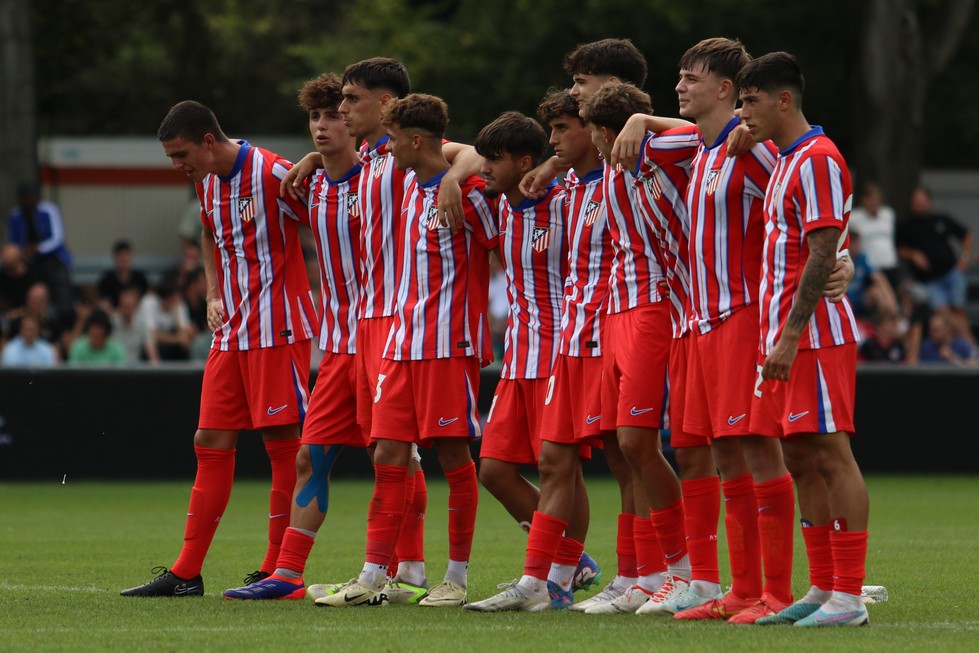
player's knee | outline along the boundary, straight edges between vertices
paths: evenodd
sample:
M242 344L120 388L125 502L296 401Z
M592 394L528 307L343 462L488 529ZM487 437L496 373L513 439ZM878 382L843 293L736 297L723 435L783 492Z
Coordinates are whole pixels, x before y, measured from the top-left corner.
M437 452L439 463L443 470L454 470L473 461L472 459L467 442L460 438L444 438L437 444Z
M686 480L710 477L716 474L715 464L709 448L700 446L696 447L684 447L675 449L675 454L681 477Z

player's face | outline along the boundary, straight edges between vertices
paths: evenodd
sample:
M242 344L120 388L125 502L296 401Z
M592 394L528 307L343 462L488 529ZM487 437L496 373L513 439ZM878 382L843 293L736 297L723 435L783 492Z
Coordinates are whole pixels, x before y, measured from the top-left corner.
M591 138L591 134L587 126L583 125L578 118L565 115L557 118L549 123L551 129L549 144L554 148L555 154L562 165L572 165L587 155L589 149L594 148Z
M203 141L199 144L181 137L162 142L164 152L171 160L173 169L183 172L195 183L201 182L206 176L212 172L215 164L214 149L216 143L212 134L206 134Z
M774 95L755 88L741 90L740 97L742 103L741 112L741 118L748 128L750 134L756 142L762 142L771 139L778 125L779 118L778 95Z
M400 129L396 124L392 124L387 129L387 134L389 138L388 144L391 153L395 161L395 167L399 170L404 170L414 166L416 150L414 146L414 139L411 133Z
M675 88L678 96L679 112L682 117L695 120L699 117L706 114L716 106L721 90L722 81L718 75L709 71L701 64L692 69L680 69L679 80Z
M569 94L581 103L588 99L606 82L614 78L610 76L579 73L573 76L573 85L569 92Z
M315 146L320 155L331 156L353 148L352 138L339 112L335 110L315 108L309 111L309 130Z
M342 92L343 99L338 107L338 111L351 136L360 139L379 131L381 127L380 118L383 104L382 97L387 94L379 90L371 90L356 84L343 85Z
M522 173L519 169L519 159L511 154L503 154L502 156L493 158L485 158L480 171L485 180L485 194L490 197L495 197L501 194L508 194L513 190L517 188L522 177Z

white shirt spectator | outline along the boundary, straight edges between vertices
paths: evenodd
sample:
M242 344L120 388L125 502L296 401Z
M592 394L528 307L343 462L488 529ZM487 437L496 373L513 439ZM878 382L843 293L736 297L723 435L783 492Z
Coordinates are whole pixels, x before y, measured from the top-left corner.
M862 207L858 207L852 210L849 221L849 229L862 235L863 249L866 253L870 264L877 269L886 270L896 268L898 263L895 240L895 214L892 208L888 206L880 206L875 215L871 214Z

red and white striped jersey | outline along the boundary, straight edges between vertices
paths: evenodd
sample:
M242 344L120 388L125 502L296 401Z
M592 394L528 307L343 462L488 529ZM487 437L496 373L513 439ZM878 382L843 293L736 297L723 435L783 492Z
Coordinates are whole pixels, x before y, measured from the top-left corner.
M762 283L760 287L761 303L761 352L767 355L778 340L792 307L809 253L806 236L813 231L824 228L838 229L840 234L837 252L848 247L848 223L852 202L852 184L846 163L833 142L825 136L821 127L815 126L779 155L765 197L765 234ZM859 341L857 324L846 296L836 303L821 297L799 342L799 349L816 349L835 346Z
M692 317L691 327L705 333L729 316L736 309L758 301L757 292L761 271L761 250L764 237L762 207L766 186L775 162L776 148L769 142L757 144L748 152L735 158L728 158L726 140L729 133L740 121L733 117L712 146L708 146L702 142L693 163L687 194L687 205L690 216L691 305Z
M644 142L636 174L636 182L639 186L640 208L645 219L657 236L660 252L659 256L666 268L674 339L681 337L688 331L689 313L689 218L685 202L690 166L699 146L701 136L694 125L648 135Z
M293 164L275 154L239 140L241 146L233 170L227 178L210 173L195 187L202 207L202 224L213 233L215 244L214 253L221 299L227 320L214 335L212 347L224 351L257 349L282 345L310 339L316 336L317 319L300 244L298 228L299 221L308 222L307 206L288 197L279 197L279 183Z
M412 360L472 356L488 362L493 358L488 322L489 250L498 246L499 238L495 207L483 194L484 181L473 175L461 185L465 215L463 227L453 234L450 228L439 226L437 201L439 188L444 172L422 184L411 170L405 177L402 246L399 256L400 274L398 279L395 318L385 349L385 359Z
M362 295L358 316L362 318L386 317L395 314L395 289L397 274L397 255L401 228L400 217L405 185L405 171L397 169L388 148L388 138L385 134L372 149L365 140L360 149L364 168L360 178L358 193L361 221L361 248L363 259L361 286Z
M602 309L607 298L610 273L613 254L604 199L603 168L597 168L580 177L571 169L566 176L565 183L568 190L567 211L567 229L569 240L569 268L562 311L562 331L560 353L568 356L581 357L601 357L600 337Z
M330 179L324 169L317 170L308 195L310 222L318 253L321 287L321 314L319 347L326 352L356 354L356 331L360 294L361 261L360 256L361 221L358 194L358 185L362 167L358 164L337 180Z
M657 258L659 247L657 236L647 223L640 208L639 191L635 183L635 176L631 171L614 168L606 163L603 170L603 181L609 232L613 249L613 259L609 279L609 297L607 313L614 314L661 301L664 297L660 284L666 285L665 263Z
M535 200L527 198L512 207L504 196L499 202L500 238L509 305L501 379L533 379L549 377L560 342L561 309L568 264L568 242L565 232L566 192L553 181L545 196Z

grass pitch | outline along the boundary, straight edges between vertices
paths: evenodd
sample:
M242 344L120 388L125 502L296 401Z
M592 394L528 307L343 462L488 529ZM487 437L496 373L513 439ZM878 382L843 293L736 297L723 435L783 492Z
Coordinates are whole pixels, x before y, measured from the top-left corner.
M452 651L709 651L767 653L774 651L979 651L979 477L874 477L869 479L872 507L867 583L888 586L890 602L870 606L871 627L821 630L676 622L665 618L564 613L482 614L404 606L341 610L314 607L306 601L249 602L223 601L220 594L256 568L264 554L268 488L264 482L237 483L204 569L206 597L182 599L126 599L117 591L151 579L150 567L171 564L179 550L190 483L137 483L53 482L49 484L0 484L0 650L125 651ZM364 550L364 517L372 485L362 481L341 481L333 484L330 513L314 548L305 578L309 583L344 581L359 572ZM482 493L470 577L470 599L481 599L496 592L496 584L520 576L525 536L490 495ZM613 574L617 491L611 479L591 479L592 522L587 550ZM446 485L432 478L426 535L429 579L438 582L446 564ZM797 535L793 590L799 595L807 589L804 551ZM721 529L722 580L729 579Z

